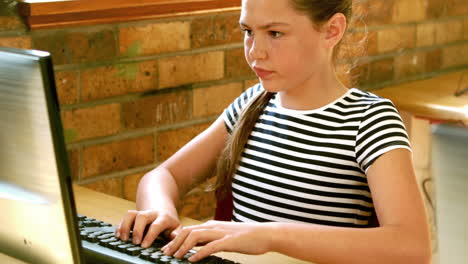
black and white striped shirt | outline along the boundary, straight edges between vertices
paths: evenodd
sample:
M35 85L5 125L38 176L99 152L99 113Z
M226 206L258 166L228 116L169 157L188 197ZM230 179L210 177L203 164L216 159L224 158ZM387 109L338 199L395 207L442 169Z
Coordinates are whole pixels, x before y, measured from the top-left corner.
M265 222L269 221L310 223L336 226L355 227L366 226L373 209L373 203L365 172L379 156L395 148L410 148L409 140L400 116L391 101L377 96L371 93L352 88L339 99L321 108L308 111L299 111L282 108L277 96L273 97L256 123L243 152L234 177L232 186L234 201L233 221L250 222ZM230 133L245 105L263 90L260 84L248 89L224 111L223 118Z

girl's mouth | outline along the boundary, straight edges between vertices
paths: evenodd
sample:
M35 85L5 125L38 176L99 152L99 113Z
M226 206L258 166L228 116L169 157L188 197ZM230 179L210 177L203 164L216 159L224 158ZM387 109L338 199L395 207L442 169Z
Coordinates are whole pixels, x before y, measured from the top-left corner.
M274 72L272 71L267 70L257 67L253 67L253 69L255 72L257 76L258 77L262 79L266 79Z

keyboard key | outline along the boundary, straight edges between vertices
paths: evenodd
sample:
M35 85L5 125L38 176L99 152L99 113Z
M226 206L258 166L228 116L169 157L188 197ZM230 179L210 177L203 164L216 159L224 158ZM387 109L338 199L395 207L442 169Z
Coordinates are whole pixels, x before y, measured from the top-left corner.
M187 259L197 252L192 249L181 259L177 259L163 254L160 248L167 244L168 240L161 236L156 239L151 247L147 248L143 248L132 243L133 232L130 232L128 241L123 241L115 237L115 233L116 227L93 218L78 215L80 236L82 238L84 250L90 252L95 252L92 254L102 254L110 259L121 260L125 262L130 259L123 260L126 258L132 258L132 263L149 262L155 263L172 264L193 264ZM239 264L232 261L226 260L215 256L210 256L194 264ZM102 263L102 258L96 258L97 263ZM126 254L125 258L122 258L122 254L117 252L118 251ZM109 248L105 251L102 251L103 248ZM117 251L115 252L109 251L108 249Z
M120 240L117 241L108 243L107 246L108 244L108 248L114 249L118 249L116 248L120 245L122 245L126 243Z
M160 257L158 264L159 263L164 264L169 264L171 262L172 258L168 256L164 256Z
M124 253L126 249L127 248L135 246L132 244L121 244L123 245L118 245L116 249L120 252Z
M80 221L85 220L83 219L88 218L86 216L79 214L77 214L77 219Z
M143 249L142 252L144 252L153 253L153 252L161 250L160 248L150 247L149 248Z
M150 260L151 253L149 252L141 252L139 256L139 258L146 260Z
M101 240L104 239L106 239L110 238L115 237L115 234L113 233L105 233L97 237Z
M101 245L107 247L109 243L119 241L116 237L112 237L107 239L102 239L98 242L100 246Z
M157 254L151 254L149 260L150 260L155 263L159 263L159 262L161 255Z
M133 246L135 247L130 247L125 249L125 253L129 254L130 255L135 256L139 255L139 254L142 250L144 248L137 246Z

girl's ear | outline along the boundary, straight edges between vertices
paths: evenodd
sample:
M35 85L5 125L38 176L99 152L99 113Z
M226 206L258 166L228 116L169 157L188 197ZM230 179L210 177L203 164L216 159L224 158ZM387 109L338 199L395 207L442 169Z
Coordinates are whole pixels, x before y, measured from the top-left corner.
M325 34L325 40L327 44L327 47L332 48L339 43L343 36L347 28L347 20L345 16L341 13L337 13L331 17L324 26Z

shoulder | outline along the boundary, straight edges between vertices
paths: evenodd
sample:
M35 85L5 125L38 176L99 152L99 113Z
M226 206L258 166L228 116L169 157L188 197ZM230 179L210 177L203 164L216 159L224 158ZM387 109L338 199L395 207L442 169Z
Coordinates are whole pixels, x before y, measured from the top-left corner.
M226 108L223 114L223 117L225 121L228 131L231 132L238 120L240 116L249 103L255 98L262 92L264 91L262 84L257 84L247 89L236 99Z
M367 104L369 107L377 103L389 103L393 105L393 104L390 99L384 98L373 93L368 91L364 91L356 88L352 88L350 94L350 98L354 99L354 102L358 102L362 104Z
M390 99L384 98L377 95L371 92L365 91L360 90L353 88L345 102L349 105L355 105L360 107L362 116L361 117L361 121L365 122L364 121L369 118L374 116L383 114L392 116L395 115L399 115L398 110Z
M240 96L243 96L246 101L249 101L254 98L259 94L264 91L264 90L263 86L259 83L246 89L244 93Z

